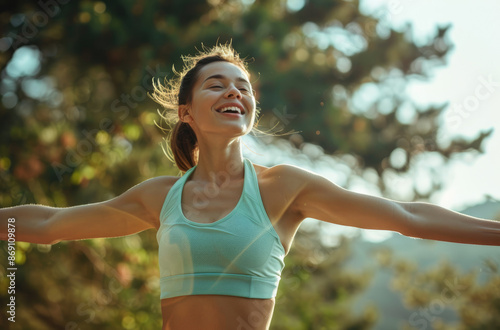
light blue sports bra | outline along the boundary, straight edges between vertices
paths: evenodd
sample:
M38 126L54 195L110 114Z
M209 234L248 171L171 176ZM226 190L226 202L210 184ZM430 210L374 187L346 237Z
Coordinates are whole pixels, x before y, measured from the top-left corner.
M172 187L167 195L160 214L160 227L157 233L159 248L159 258L161 299L189 295L225 295L266 299L275 297L284 265L285 251L277 234L268 217L263 205L258 185L257 176L251 161L244 158L244 184L242 194L236 206L228 215L213 223L200 223L188 220L182 212L181 199L184 184L196 166L188 170Z

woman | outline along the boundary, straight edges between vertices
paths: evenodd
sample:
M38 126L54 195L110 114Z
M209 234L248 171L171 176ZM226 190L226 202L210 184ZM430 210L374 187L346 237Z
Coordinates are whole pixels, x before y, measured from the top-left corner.
M178 167L186 174L179 178L167 176L154 178L137 185L118 197L105 202L64 208L55 208L38 205L25 205L0 210L2 240L6 239L7 218L16 218L16 240L37 243L54 244L60 241L129 235L152 228L156 228L159 246L161 301L164 329L268 329L273 312L277 287L284 264L283 260L290 249L296 230L306 217L328 222L362 228L396 231L406 236L470 244L500 245L500 223L468 216L425 203L405 203L349 192L322 177L294 166L280 165L269 168L253 164L242 156L241 138L252 130L257 113L256 103L245 62L228 46L218 46L195 57L185 58L186 67L176 80L165 86L156 86L153 98L179 118L169 137L171 152Z

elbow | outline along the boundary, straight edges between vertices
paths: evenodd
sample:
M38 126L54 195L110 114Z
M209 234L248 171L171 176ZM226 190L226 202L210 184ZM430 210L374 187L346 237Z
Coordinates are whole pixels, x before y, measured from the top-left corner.
M65 232L61 227L62 223L60 220L60 211L57 209L50 209L46 215L46 220L40 223L38 230L40 234L40 244L54 245L64 240L64 236Z
M54 239L53 239L45 235L41 234L38 235L33 236L20 240L25 242L37 244L52 245L56 244L62 240Z
M49 245L54 245L64 240L56 235L55 235L49 231L43 236L43 243L40 244L44 244Z
M62 240L56 238L56 237L50 230L50 228L45 228L41 231L42 233L41 237L41 241L39 244L53 245L56 244Z
M37 231L39 235L38 236L35 243L41 244L52 245L59 243L62 239L58 238L53 226L51 225L50 221L47 220L42 223L39 227Z
M414 203L402 203L404 209L403 214L402 226L400 228L399 233L405 236L416 238L422 237L422 229L423 227L421 223L422 222L418 217L416 208L419 207Z

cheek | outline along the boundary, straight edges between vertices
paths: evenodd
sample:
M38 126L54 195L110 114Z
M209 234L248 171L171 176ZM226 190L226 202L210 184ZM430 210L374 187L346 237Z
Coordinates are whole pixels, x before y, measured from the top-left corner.
M197 100L192 102L192 107L198 111L198 112L206 110L210 110L211 108L215 103L217 99L215 96L207 94L199 94L197 98L194 99Z
M253 110L254 114L255 112L256 106L256 102L254 98L250 98L252 99L248 99L247 103L247 107Z

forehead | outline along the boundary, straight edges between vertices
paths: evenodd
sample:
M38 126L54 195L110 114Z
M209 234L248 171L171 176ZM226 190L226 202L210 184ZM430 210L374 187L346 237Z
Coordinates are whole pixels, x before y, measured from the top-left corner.
M238 66L229 62L221 61L217 61L219 62L214 62L206 65L200 69L198 83L202 83L208 78L212 76L223 76L229 79L233 80L237 80L244 79L245 81L249 81L249 78L245 71Z

